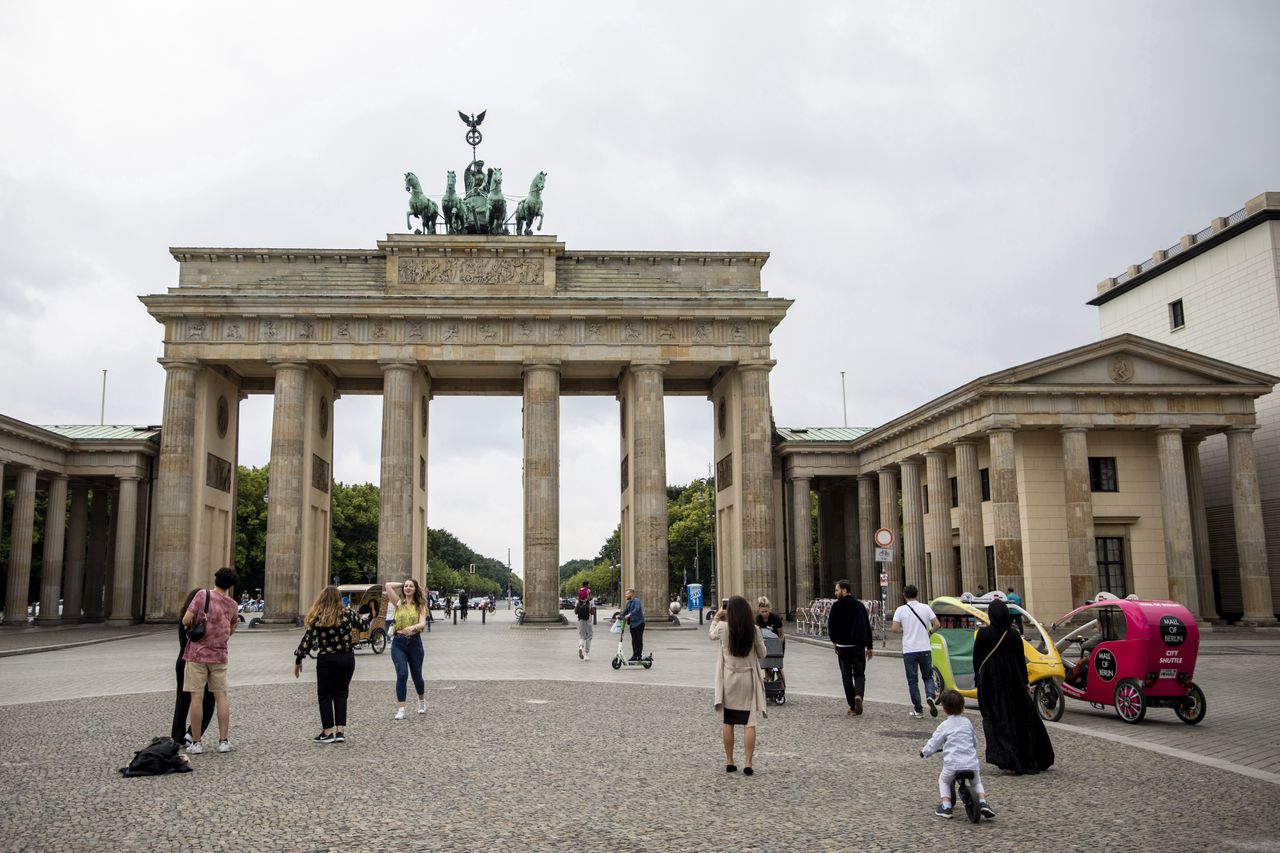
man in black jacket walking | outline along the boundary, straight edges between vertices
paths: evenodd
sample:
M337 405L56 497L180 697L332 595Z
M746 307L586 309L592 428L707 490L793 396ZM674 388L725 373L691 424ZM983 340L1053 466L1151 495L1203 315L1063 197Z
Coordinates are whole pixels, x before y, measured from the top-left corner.
M836 598L831 608L828 619L828 632L836 652L846 699L849 705L848 716L862 715L866 662L873 657L872 640L869 616L865 607L852 593L852 586L849 580L843 579L836 582L834 593Z

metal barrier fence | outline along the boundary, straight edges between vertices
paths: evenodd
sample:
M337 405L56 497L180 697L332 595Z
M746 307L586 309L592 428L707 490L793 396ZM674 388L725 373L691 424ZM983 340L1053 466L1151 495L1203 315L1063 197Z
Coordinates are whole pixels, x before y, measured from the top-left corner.
M831 607L835 600L831 598L812 599L808 607L801 607L796 610L797 632L803 635L819 638L827 637L827 622ZM884 642L887 638L887 626L880 600L862 600L862 604L866 607L870 620L873 640Z

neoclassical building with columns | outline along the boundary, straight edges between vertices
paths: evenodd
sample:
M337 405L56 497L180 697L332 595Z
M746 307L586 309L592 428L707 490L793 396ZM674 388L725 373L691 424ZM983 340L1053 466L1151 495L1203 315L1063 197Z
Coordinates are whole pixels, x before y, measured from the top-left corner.
M0 414L0 496L12 489L14 497L8 525L10 545L6 569L4 626L27 626L27 603L34 601L42 603L34 623L44 625L106 620L121 623L135 622L141 612L149 531L151 480L159 445L159 427L84 426L34 426ZM37 492L45 493L46 505L63 511L45 511L40 530L39 586L34 587Z
M1274 624L1280 605L1272 596L1253 444L1256 399L1270 392L1278 378L1126 333L980 378L872 430L780 429L775 458L781 538L777 561L787 567L774 592L792 609L829 594L836 578L854 578L864 598L880 599L880 568L887 574L889 607L900 603L903 584L915 584L926 597L995 588L1018 590L1032 612L1052 620L1100 591L1179 600L1206 622L1227 616L1256 624ZM1224 435L1229 449L1239 578L1215 585L1209 570L1208 535L1199 449L1206 437ZM876 564L872 534L880 526L895 532L892 563ZM810 504L817 492L819 565L814 566Z

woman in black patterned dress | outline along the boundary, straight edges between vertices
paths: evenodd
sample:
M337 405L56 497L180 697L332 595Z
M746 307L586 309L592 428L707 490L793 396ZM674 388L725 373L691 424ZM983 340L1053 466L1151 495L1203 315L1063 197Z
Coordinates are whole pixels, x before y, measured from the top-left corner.
M303 659L314 649L317 656L317 694L323 731L312 740L317 743L344 743L349 688L354 672L355 663L352 641L352 632L359 629L359 618L355 612L343 605L338 587L330 585L322 591L305 618L307 629L295 653L294 678L300 677Z

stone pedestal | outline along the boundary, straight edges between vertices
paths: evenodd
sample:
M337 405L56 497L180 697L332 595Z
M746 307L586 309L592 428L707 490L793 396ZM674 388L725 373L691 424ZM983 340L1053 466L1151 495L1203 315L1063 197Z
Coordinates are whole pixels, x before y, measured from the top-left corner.
M28 624L27 615L34 529L34 510L37 472L29 467L17 470L14 506L10 534L10 547L4 611L4 626L24 627Z
M43 557L42 561L41 608L36 623L43 625L56 625L61 623L63 617L59 611L59 601L62 597L62 590L68 480L67 476L55 476L50 481L48 493L48 508L45 521Z

